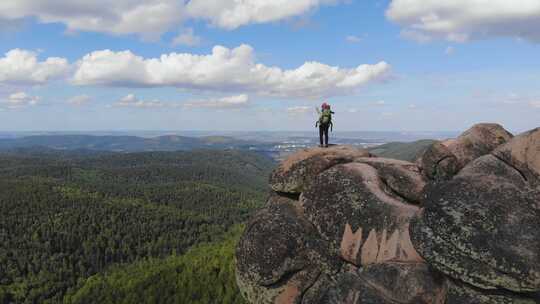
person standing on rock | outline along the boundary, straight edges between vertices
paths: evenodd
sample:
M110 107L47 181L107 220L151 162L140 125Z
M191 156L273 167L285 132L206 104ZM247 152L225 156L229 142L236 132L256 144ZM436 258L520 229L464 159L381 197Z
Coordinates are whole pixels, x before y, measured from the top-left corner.
M329 135L329 129L333 128L332 118L332 114L335 114L331 110L330 105L324 102L321 107L320 111L317 107L316 109L319 115L319 119L316 123L316 127L319 127L320 147L328 147ZM324 136L324 141L323 139Z

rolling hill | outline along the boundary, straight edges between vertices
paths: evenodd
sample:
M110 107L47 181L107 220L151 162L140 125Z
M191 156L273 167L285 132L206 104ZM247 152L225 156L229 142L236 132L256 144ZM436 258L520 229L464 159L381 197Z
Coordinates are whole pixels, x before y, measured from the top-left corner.
M169 151L206 149L242 148L250 145L250 142L224 136L190 137L170 135L149 138L133 136L105 136L83 135L37 135L18 138L4 139L0 139L0 150L14 149L19 148L42 147L59 150L74 150L81 149L101 151L132 152L155 151Z

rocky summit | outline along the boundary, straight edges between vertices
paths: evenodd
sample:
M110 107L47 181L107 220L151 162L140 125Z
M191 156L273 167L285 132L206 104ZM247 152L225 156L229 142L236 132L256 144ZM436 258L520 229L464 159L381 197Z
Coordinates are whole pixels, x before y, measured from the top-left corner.
M376 157L365 150L349 147L314 148L300 151L283 161L270 177L270 186L274 191L264 208L254 215L248 224L236 250L237 282L245 298L251 303L293 303L316 304L320 303L375 304L427 304L540 303L540 129L535 129L515 137L498 124L478 124L457 138L433 143L414 163Z

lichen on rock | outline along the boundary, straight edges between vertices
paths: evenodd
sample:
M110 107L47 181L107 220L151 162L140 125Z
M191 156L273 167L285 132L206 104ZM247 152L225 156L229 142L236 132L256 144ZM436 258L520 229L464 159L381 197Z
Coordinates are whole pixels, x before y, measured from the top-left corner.
M271 175L270 184L274 192L266 206L253 217L239 243L236 256L238 285L250 303L294 303L315 304L408 303L413 304L540 303L540 221L540 128L515 137L497 124L480 124L474 126L456 139L436 142L414 163L374 157L365 150L349 147L316 148L299 151L283 162Z
M327 169L339 164L349 163L353 161L357 158L371 156L367 150L348 146L332 146L329 148L315 148L302 150L292 155L281 163L277 169L271 174L270 181L270 185L273 190L277 192L299 194L306 188L314 177Z

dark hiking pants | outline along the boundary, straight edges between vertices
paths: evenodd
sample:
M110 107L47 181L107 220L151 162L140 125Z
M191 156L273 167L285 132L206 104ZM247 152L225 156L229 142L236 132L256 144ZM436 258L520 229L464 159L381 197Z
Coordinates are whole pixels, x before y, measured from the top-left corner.
M320 124L319 127L320 143L321 147L323 144L327 146L328 145L329 129L330 125L328 124ZM323 136L324 138L324 143L323 140Z

